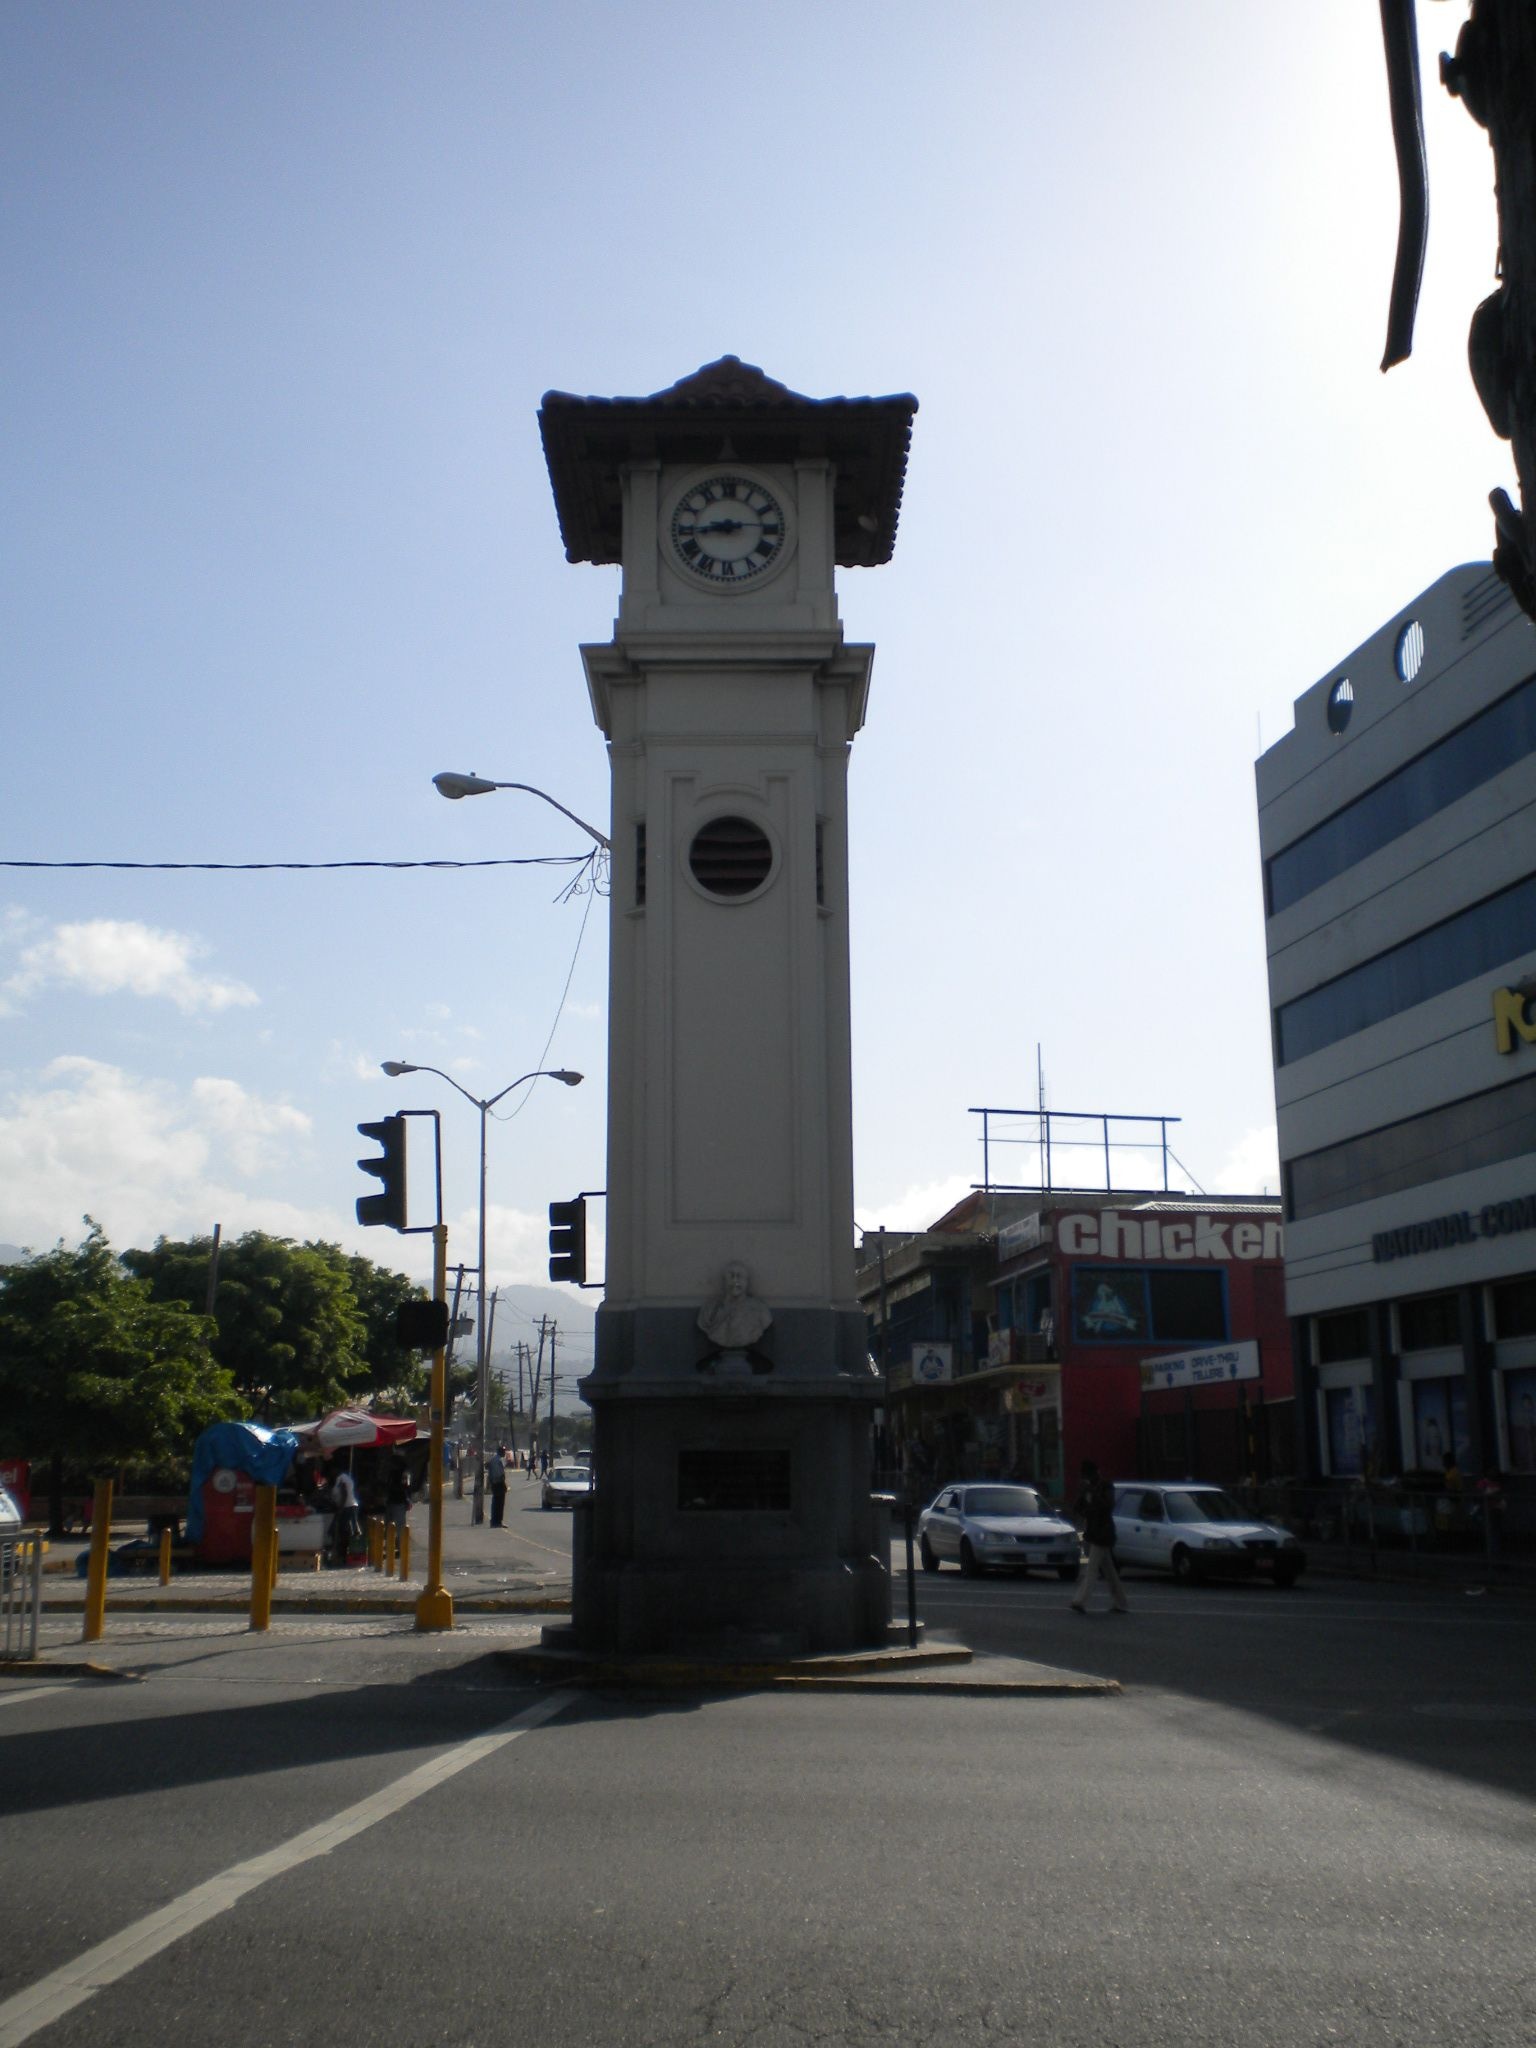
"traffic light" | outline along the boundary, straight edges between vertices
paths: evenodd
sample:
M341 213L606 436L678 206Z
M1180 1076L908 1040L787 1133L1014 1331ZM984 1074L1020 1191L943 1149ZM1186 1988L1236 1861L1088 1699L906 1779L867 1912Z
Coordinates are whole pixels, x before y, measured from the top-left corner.
M379 1192L359 1198L356 1203L357 1222L363 1226L381 1225L404 1231L407 1223L406 1160L406 1127L404 1116L394 1115L377 1122L361 1123L356 1127L361 1135L381 1145L381 1157L359 1159L357 1163L364 1172L376 1176L383 1185Z
M447 1302L439 1299L409 1299L398 1304L396 1314L396 1339L402 1348L434 1351L446 1347L449 1319Z
M584 1196L570 1201L549 1203L548 1214L550 1227L548 1239L549 1253L548 1272L551 1280L584 1283L586 1276L586 1204Z

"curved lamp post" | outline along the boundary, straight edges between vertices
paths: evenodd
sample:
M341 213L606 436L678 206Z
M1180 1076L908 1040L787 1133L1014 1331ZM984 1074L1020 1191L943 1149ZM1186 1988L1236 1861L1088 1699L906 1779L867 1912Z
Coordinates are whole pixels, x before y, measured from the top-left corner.
M523 1075L490 1098L477 1098L445 1071L432 1066L391 1060L381 1063L383 1072L390 1077L426 1072L444 1080L480 1112L478 1251L479 1302L476 1322L477 1412L477 1466L473 1491L472 1522L480 1525L484 1516L484 1460L487 1422L488 1366L486 1330L487 1122L490 1110L509 1093L529 1080L548 1077L571 1087L580 1084L583 1074L569 1070L535 1070Z
M575 823L603 850L612 851L609 838L536 786L513 781L496 781L469 774L445 771L432 777L434 784L443 797L454 800L498 790L516 790L536 795Z

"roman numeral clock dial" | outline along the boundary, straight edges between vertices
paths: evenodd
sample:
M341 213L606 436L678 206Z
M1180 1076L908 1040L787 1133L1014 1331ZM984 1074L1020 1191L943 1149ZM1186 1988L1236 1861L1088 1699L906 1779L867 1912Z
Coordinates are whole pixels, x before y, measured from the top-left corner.
M738 475L712 476L685 491L671 517L670 535L675 561L693 577L715 588L740 587L754 580L781 558L787 533L785 516L775 496L757 481Z

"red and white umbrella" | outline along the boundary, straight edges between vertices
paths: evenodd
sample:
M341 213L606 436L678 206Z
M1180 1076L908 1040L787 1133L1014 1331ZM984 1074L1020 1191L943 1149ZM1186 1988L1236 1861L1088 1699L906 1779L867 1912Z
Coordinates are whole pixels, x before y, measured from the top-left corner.
M364 1448L410 1443L417 1437L417 1424L413 1419L371 1414L361 1410L344 1408L332 1411L314 1423L292 1426L295 1435L324 1449Z

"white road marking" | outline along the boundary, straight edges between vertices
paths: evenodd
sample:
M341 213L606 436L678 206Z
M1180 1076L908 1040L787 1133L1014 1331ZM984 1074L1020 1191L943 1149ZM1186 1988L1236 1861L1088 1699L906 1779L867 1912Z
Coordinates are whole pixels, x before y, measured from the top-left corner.
M568 1691L549 1695L490 1733L460 1744L350 1807L259 1856L235 1865L134 1923L0 2005L0 2048L16 2048L48 2025L213 1918L235 1906L248 1893L278 1875L332 1851L563 1711L577 1695Z
M69 1690L68 1686L61 1684L53 1684L10 1692L0 1695L0 1706L38 1700Z

